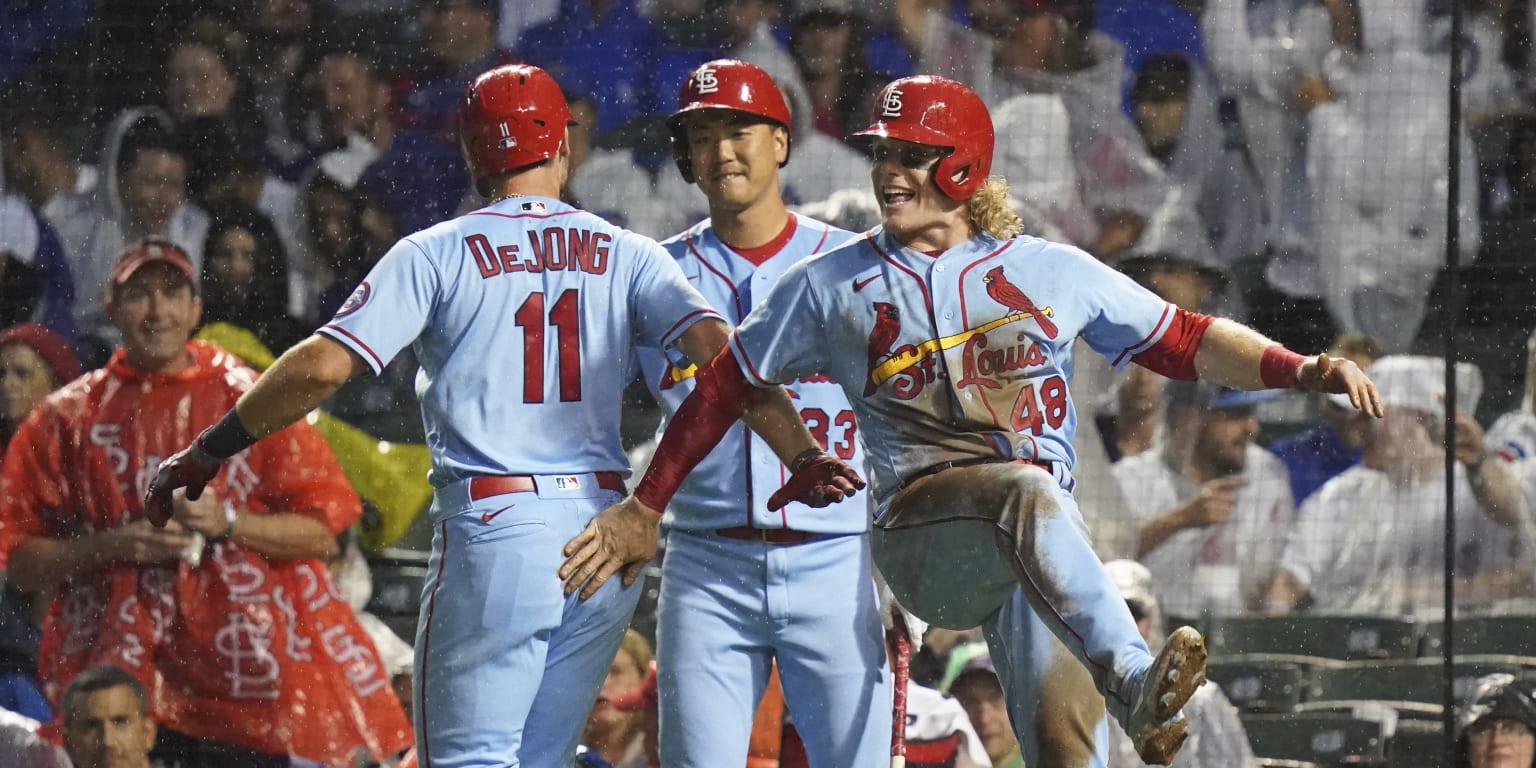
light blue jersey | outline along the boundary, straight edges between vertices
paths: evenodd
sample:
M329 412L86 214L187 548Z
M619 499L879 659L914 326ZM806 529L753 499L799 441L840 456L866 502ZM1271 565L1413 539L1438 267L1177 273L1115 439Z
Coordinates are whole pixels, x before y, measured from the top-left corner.
M766 507L767 498L788 480L788 470L763 440L738 422L684 481L665 514L663 524L669 528L709 530L739 526L792 529L820 533L863 533L868 527L868 509L862 498L818 509L795 503L772 513ZM792 214L795 227L786 244L758 265L719 240L708 219L661 243L676 260L687 279L731 324L739 323L789 268L813 254L847 243L853 234L807 217ZM830 453L861 469L865 460L856 421L840 385L825 378L811 377L784 382L790 397L815 438ZM670 417L694 388L692 364L674 352L668 356L653 348L641 351L640 360L645 380Z
M934 257L901 246L880 227L846 245L791 268L732 336L731 348L750 381L763 385L822 375L840 382L850 400L867 447L874 494L884 500L916 472L947 462L986 458L1035 459L1060 463L1069 472L1074 459L1071 443L1076 419L1067 384L1072 374L1072 344L1080 335L1118 367L1160 339L1174 317L1175 307L1077 248L1023 235L1003 241L982 233Z
M668 347L692 322L717 315L683 277L674 260L654 242L551 198L521 195L405 237L383 257L322 332L354 350L378 373L406 344L411 344L422 367L416 383L432 458L431 481L437 488L474 475L547 474L629 470L619 437L622 388L636 371L636 348L642 345Z

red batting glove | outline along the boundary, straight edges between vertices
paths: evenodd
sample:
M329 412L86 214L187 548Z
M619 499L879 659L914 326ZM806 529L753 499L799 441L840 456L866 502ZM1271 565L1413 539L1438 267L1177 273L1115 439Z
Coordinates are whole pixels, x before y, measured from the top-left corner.
M769 498L768 507L772 512L782 508L792 501L797 501L812 507L824 507L844 499L865 487L865 483L855 470L845 463L819 450L806 452L792 462L791 469L792 475L788 482Z
M194 442L161 463L155 476L148 485L144 501L144 510L147 517L154 526L163 527L173 517L172 492L178 488L186 487L188 499L195 500L200 497L206 485L219 471L223 461L205 451L198 441Z

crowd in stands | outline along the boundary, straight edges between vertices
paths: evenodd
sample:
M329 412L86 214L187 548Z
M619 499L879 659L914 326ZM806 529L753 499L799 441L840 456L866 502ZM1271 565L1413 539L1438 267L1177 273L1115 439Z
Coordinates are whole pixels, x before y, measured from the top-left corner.
M162 342L132 328L132 291L201 301L200 316L170 313L165 333L185 337L221 324L220 342L259 368L326 321L397 238L480 205L459 153L454 116L466 82L491 65L526 61L551 71L572 102L570 202L650 237L668 237L707 215L704 196L674 171L664 122L685 73L711 58L738 57L769 71L787 95L794 121L784 198L806 213L856 231L879 223L865 156L843 140L864 122L879 84L916 72L958 78L988 102L998 135L996 165L1030 234L1077 245L1183 308L1239 318L1298 350L1326 349L1369 367L1390 413L1378 422L1329 399L1169 383L1143 369L1112 370L1085 354L1076 378L1080 504L1104 560L1122 558L1126 597L1149 638L1163 637L1163 618L1311 613L1432 617L1441 609L1444 494L1455 496L1459 609L1536 615L1536 270L1536 2L1469 0L1463 39L1452 41L1446 4L1419 0L575 0L74 0L13 6L0 37L0 440L9 483L0 502L0 560L10 572L0 614L0 742L37 752L33 765L96 765L104 727L167 765L232 764L234 752L199 753L201 739L250 754L346 764L355 748L392 762L408 744L410 646L363 610L371 587L359 545L384 503L336 469L302 488L286 487L350 457L332 430L305 427L249 469L274 481L227 491L235 506L208 505L209 532L116 528L148 469L177 444L155 419L215 419L243 383L221 347L196 341L198 374L177 382L142 370ZM178 605L193 621L181 641L206 651L245 626L208 607L269 601L266 630L315 663L310 689L270 689L273 702L300 696L368 717L346 722L290 722L263 709L208 707L219 669L191 670L164 633ZM954 695L965 714L936 697L923 712L947 766L1019 764L989 661L934 634L921 682ZM586 765L654 765L654 670L646 637L627 636L588 727ZM408 352L378 377L348 385L326 410L378 439L421 442ZM1494 342L1463 350L1454 402L1444 390L1444 284L1480 280L1516 304L1468 321ZM290 510L292 528L211 552L212 564L256 577L249 585L192 562L254 510ZM1483 695L1491 718L1536 728L1529 691L1496 681ZM1252 765L1240 726L1235 740L1212 738L1177 765ZM189 418L154 393L194 380L211 389ZM82 408L118 410L121 432L77 434L71 422ZM1453 50L1461 51L1461 132L1451 137L1446 86ZM1214 689L1191 718L1227 722L1232 706ZM1469 754L1502 729L1467 718ZM123 466L91 464L81 444L106 445ZM139 286L133 259L170 265ZM1462 271L1442 270L1453 228ZM240 662L251 686L269 683L252 659ZM54 392L51 418L27 417Z

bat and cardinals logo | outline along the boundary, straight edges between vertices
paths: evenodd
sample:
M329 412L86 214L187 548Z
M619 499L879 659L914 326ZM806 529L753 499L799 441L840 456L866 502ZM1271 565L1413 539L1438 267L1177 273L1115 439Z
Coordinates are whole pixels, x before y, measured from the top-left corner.
M1011 310L1011 314L1017 314L1033 317L1048 339L1056 339L1060 330L1048 316L1048 309L1044 312L1037 308L1027 295L1009 281L1005 275L1003 266L997 266L986 273L982 280L985 285L988 296Z

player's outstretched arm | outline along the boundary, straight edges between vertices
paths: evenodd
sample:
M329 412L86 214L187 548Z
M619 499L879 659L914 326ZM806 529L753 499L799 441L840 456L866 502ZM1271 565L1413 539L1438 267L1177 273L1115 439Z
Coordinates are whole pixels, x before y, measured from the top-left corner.
M1250 328L1230 320L1218 318L1211 322L1200 341L1194 356L1194 370L1200 378L1238 389L1295 388L1326 393L1347 394L1353 407L1379 418L1384 414L1375 386L1361 369L1352 361L1322 354L1309 358L1297 354Z
M158 527L172 518L172 491L186 487L188 499L197 500L205 486L217 473L223 461L261 439L283 429L316 408L366 365L353 351L328 337L316 334L284 353L220 421L202 432L191 444L164 461L145 492L144 508L147 518Z

